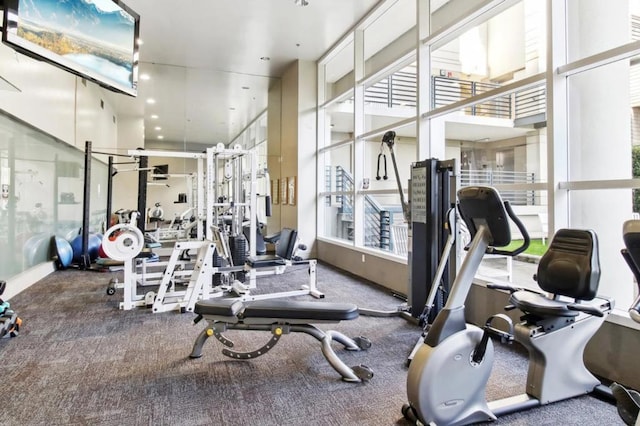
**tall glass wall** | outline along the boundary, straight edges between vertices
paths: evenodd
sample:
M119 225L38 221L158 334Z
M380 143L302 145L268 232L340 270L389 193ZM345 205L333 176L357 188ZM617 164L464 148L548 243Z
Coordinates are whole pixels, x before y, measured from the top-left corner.
M640 0L625 0L613 3L599 0L480 2L462 0L417 2L385 1L376 14L353 27L347 64L338 64L339 54L326 53L334 69L354 70L341 80L339 93L354 101L348 110L348 133L342 138L329 137L332 132L319 131L319 164L326 164L328 154L334 164L340 150L329 152L326 146L348 140L354 186L348 194L356 211L349 228L355 231L344 238L358 250L375 250L402 257L392 244L372 244L367 205L374 204L386 208L399 205L397 186L388 164L387 181L377 159L384 153L380 143L382 134L392 129L400 136L396 152L403 185L412 162L432 157L458 160L458 185L481 184L494 185L524 221L532 237L545 246L555 230L563 227L592 228L599 234L602 275L601 291L616 298L618 306L627 307L633 299L632 277L618 252L622 246L622 225L627 219L640 217L640 74L637 63L640 56ZM336 109L329 108L338 92L320 89L336 86L319 72L320 114L319 122L337 123ZM319 186L318 211L326 210L334 186ZM397 19L402 30L395 28L381 36L386 17ZM320 227L319 238L337 238L333 227ZM415 11L419 11L415 29L408 28ZM407 49L409 34L414 39L412 47ZM324 223L334 223L335 219L324 216ZM318 70L328 65L321 59Z
M637 200L638 189L640 185L638 169L638 147L640 141L637 110L640 98L640 76L637 65L640 49L628 44L640 38L635 28L640 12L640 1L621 1L610 4L596 0L578 1L567 1L567 41L566 52L569 62L563 67L567 97L563 112L567 118L566 133L559 134L557 139L567 154L569 167L566 173L566 182L560 182L561 191L559 196L566 195L566 211L560 210L570 226L595 229L600 243L601 281L605 294L614 298L621 309L626 309L634 295L633 278L619 251L623 247L622 230L624 222L638 216L640 205ZM611 50L627 45L627 55L621 58ZM582 61L578 65L572 61Z
M37 130L0 111L0 186L2 190L0 204L0 279L7 279L33 266L51 259L50 242L52 236L59 236L72 241L79 233L82 227L84 183L84 152ZM91 166L90 232L101 232L106 221L108 166L93 158Z

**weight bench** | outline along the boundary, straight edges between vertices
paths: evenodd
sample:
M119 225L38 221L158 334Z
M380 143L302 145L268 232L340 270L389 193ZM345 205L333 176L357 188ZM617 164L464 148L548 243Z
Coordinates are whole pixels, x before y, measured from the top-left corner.
M252 302L245 302L235 299L220 299L216 300L197 301L194 312L198 315L194 321L195 325L203 319L207 320L208 325L199 335L194 344L190 358L201 358L204 343L212 335L226 347L221 353L235 359L251 359L263 355L273 348L284 333L299 332L309 334L322 343L322 353L332 367L342 376L342 380L349 382L360 382L369 380L373 375L371 369L364 365L349 367L338 357L331 347L332 340L341 343L347 350L356 351L368 349L372 343L365 337L350 338L335 330L323 331L310 323L337 323L343 320L356 319L359 315L357 306L346 303L327 303L281 300L263 300ZM251 352L240 352L232 350L234 343L222 335L228 329L263 331L271 331L272 338L263 346Z

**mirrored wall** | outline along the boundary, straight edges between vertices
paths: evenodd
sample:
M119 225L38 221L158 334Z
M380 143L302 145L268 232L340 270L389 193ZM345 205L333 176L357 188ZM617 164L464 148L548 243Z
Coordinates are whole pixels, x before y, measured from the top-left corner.
M42 132L0 111L0 253L0 280L5 280L51 258L50 243L52 236L59 236L71 241L78 235L81 230L83 215L84 171L84 152ZM90 232L100 232L106 220L108 166L94 158L91 164Z

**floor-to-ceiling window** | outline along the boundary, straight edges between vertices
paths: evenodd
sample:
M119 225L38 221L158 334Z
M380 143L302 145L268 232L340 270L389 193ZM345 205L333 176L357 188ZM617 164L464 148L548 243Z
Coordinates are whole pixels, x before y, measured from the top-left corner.
M640 107L638 20L640 13L637 0L610 2L603 0L538 0L473 2L461 0L404 0L383 2L350 32L347 65L338 66L339 52L328 52L319 63L319 69L344 69L339 78L320 72L320 128L318 160L326 177L319 189L318 210L324 212L318 237L342 239L361 251L376 250L400 261L403 255L393 243L394 235L375 235L370 211L396 225L403 221L397 186L407 187L411 162L432 157L457 159L458 185L480 184L493 185L513 206L534 239L546 244L555 229L563 227L592 228L599 234L602 275L601 292L615 297L623 310L633 298L632 278L619 253L622 243L622 223L640 212L640 184L637 175L640 168L639 127ZM399 183L392 174L389 153L380 139L388 129L397 132L395 149L400 175ZM336 203L348 200L351 206L348 232L339 232ZM326 165L337 164L351 176L351 186L335 186L335 173ZM343 132L338 138L333 135L342 106L347 109ZM384 31L386 17L401 23L390 27L385 40Z
M339 240L343 243L378 251L401 258L406 258L406 239L397 242L391 233L391 226L406 228L399 191L406 191L411 163L416 161L416 74L414 61L415 51L415 3L411 1L385 2L362 21L336 50L327 54L319 63L319 174L320 188L318 202L320 236ZM382 143L382 135L389 130L397 132L393 145ZM393 161L394 156L398 165L398 180Z
M639 91L637 68L640 46L634 25L640 12L640 2L634 1L607 2L592 0L567 0L566 5L566 45L557 48L566 55L567 64L557 63L556 89L565 95L566 103L561 106L554 142L557 155L565 154L568 166L566 172L561 172L556 193L556 220L570 227L595 229L599 239L601 268L601 292L615 298L619 308L626 309L633 297L634 289L631 273L621 257L623 222L632 218L639 206L634 205L633 189L640 186L633 172L633 149L640 141L633 129L635 122L634 110L638 104ZM556 159L554 165L557 170L561 166ZM566 117L566 123L561 122L562 117Z

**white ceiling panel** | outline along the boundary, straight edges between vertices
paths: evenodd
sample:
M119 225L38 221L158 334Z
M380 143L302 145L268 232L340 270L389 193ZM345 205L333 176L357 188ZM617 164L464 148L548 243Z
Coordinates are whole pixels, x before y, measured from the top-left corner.
M119 114L145 118L145 139L156 140L161 134L164 141L175 142L177 148L188 142L211 144L229 142L261 112L266 109L268 88L273 79L277 79L297 59L316 61L379 1L377 0L310 0L307 7L296 6L293 0L172 0L125 0L126 4L141 16L140 36L144 44L140 48L140 73L149 75L151 79L139 81L138 98L115 95L109 96ZM147 98L154 98L155 104L146 104ZM159 119L151 119L151 114L157 114Z

